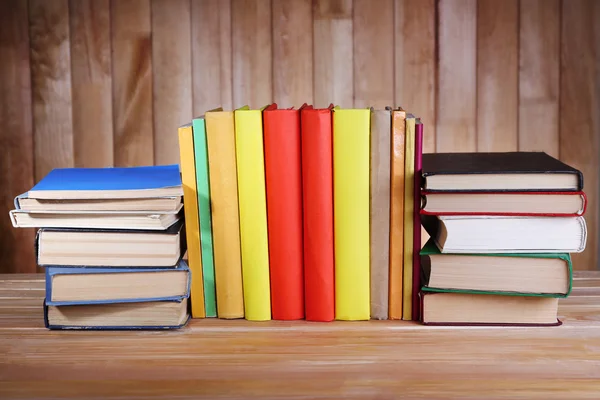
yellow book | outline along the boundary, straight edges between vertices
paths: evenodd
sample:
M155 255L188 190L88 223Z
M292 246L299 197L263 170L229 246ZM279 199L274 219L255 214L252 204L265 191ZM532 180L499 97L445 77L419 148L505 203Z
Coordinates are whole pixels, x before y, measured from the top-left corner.
M263 142L262 115L262 110L250 110L247 106L234 111L235 129L235 139L237 163L237 176L239 207L241 249L245 318L250 321L271 320L270 285L268 243Z
M210 193L215 279L216 283L217 313L218 318L243 318L244 314L239 217L235 143L234 115L232 111L219 111L205 112L205 118L210 184Z
M414 167L415 157L415 124L416 120L413 115L407 114L406 118L405 155L405 174L404 197L404 248L403 255L404 259L403 266L403 305L402 320L412 320L412 303L413 265L414 217L414 188L415 172Z
M186 231L188 262L191 273L191 309L193 318L205 318L205 313L203 279L200 244L200 236L196 178L194 152L193 133L192 124L179 127L178 131L180 155L180 165L184 198L185 227Z
M368 320L370 316L370 166L370 109L339 109L335 108L333 114L333 162L334 184L334 238L335 260L335 319L340 320Z

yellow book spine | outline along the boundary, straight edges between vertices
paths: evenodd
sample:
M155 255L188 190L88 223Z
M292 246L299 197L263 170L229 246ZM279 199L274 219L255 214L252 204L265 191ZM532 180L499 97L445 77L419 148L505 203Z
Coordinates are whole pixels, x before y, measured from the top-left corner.
M245 319L257 321L271 319L270 284L267 223L264 162L263 144L262 115L261 110L250 110L246 107L234 111L235 129L235 137L237 164L237 176L239 207L242 268L244 297Z
M193 130L191 124L179 127L178 131L180 155L180 165L184 198L185 227L187 244L188 262L191 273L191 309L193 318L205 318L205 313L203 279L200 244L200 235L196 179L193 134Z
M222 318L244 318L244 305L243 296L239 215L235 144L234 116L233 112L218 111L216 112L206 112L205 117L209 168L213 247L217 305L217 317Z
M404 259L403 264L403 307L402 320L412 320L412 305L413 263L414 221L414 189L415 173L414 169L415 153L415 117L408 114L406 119L405 172L404 199L404 248L403 255Z
M370 316L370 231L369 226L370 208L370 109L334 109L333 118L334 214L335 281L335 319L340 320L368 320Z

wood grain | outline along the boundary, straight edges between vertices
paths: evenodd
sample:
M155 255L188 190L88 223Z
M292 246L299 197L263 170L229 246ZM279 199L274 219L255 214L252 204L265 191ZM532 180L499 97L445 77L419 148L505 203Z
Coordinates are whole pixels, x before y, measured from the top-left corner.
M352 17L353 13L352 0L314 0L313 7L314 79L313 83L314 91L314 101L316 107L327 107L330 103L345 108L353 107L353 62L353 22Z
M69 4L72 83L72 115L74 150L74 163L76 167L108 167L113 165L113 126L112 103L112 79L110 45L110 0L70 0Z
M0 272L35 272L36 268L33 248L34 231L27 229L14 229L8 217L8 211L14 208L13 197L29 190L34 183L33 133L32 118L29 27L27 3L18 0L0 2L0 65L0 139L3 149L0 159L0 212L4 217L0 219Z
M368 0L355 0L353 16L354 44L353 50L354 54L354 104L355 108L374 107L380 109L390 106L394 107L394 55L393 48L394 26L394 7L393 0L382 0L375 2Z
M436 47L436 5L434 0L395 0L394 7L394 27L395 31L394 42L395 66L395 105L400 106L421 118L424 126L424 132L423 153L435 153L436 117L435 113Z
M196 319L179 331L147 332L62 332L44 330L42 320L43 281L35 275L0 276L0 293L14 293L13 297L3 298L0 308L0 351L4 356L0 361L0 398L36 398L77 399L90 397L107 399L148 398L241 398L264 399L297 398L395 398L400 393L409 398L481 398L574 399L595 398L600 387L600 353L597 344L600 340L600 307L597 297L577 293L559 302L559 313L564 325L556 328L515 328L427 327L409 321L374 321L313 323L302 321L271 321L258 323L241 320ZM575 275L575 290L581 285L594 286L599 291L600 273Z
M479 0L477 6L477 151L494 152L516 151L518 146L518 69L519 47L518 41L519 27L519 4L517 0L507 0L500 2L493 0Z
M560 0L520 0L519 51L519 128L518 147L520 151L544 151L554 157L559 157L559 85L560 63Z
M151 57L152 47L151 35L150 6L149 0L111 0L111 33L113 84L114 164L118 166L153 165L154 159L153 112L152 89L152 61Z
M594 31L597 24L597 6L594 1L573 0L562 5L560 103L560 160L581 170L584 176L584 189L588 194L588 206L585 216L588 229L587 246L583 253L573 255L574 269L598 269L598 240L599 216L598 207L600 140L600 121L597 114L600 109L600 72L596 65L597 58L600 51L600 38Z
M32 95L32 102L34 137L35 171L35 180L38 181L54 168L74 167L73 149L72 101L71 92L71 71L69 37L69 12L67 0L44 1L40 0L32 0L29 4L29 10Z
M439 49L437 113L436 128L436 150L440 152L476 151L477 147L476 122L476 97L477 93L476 74L476 14L477 4L475 0L439 0L438 9L438 17L439 21L438 32Z
M235 109L247 104L252 108L261 108L272 102L273 95L272 62L271 0L232 0L232 47L233 77L233 101Z
M198 116L209 110L221 107L225 110L231 110L233 106L232 96L231 23L231 0L192 0L191 7L191 20L192 40L191 44L192 64L193 116Z
M154 134L154 160L157 165L174 164L179 163L179 149L177 135L177 128L192 121L192 78L190 10L190 0L152 0L152 51Z

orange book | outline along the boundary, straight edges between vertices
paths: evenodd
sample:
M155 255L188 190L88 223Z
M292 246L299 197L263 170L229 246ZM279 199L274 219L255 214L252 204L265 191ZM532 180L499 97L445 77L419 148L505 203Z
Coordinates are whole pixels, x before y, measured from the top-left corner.
M301 149L300 130L300 115L298 109L278 109L276 104L272 104L263 111L265 178L267 206L267 217L269 244L269 266L270 270L272 319L277 320L295 320L304 318L303 236L302 203Z

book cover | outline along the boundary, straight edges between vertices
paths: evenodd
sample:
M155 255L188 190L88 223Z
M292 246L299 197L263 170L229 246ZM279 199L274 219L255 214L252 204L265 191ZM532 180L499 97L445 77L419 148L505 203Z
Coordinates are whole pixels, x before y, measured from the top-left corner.
M193 128L197 189L199 216L200 235L201 253L203 273L204 293L205 309L206 317L217 317L216 294L213 255L212 227L210 189L208 158L205 122L204 118L195 118L192 122Z
M415 215L414 200L414 193L415 143L415 132L416 118L411 114L407 114L406 120L405 153L405 170L404 203L404 233L403 237L404 241L403 252L403 305L402 320L412 320L412 297L413 275L414 213Z
M276 104L271 104L263 111L264 129L264 147L267 214L269 245L269 258L272 318L276 320L293 320L304 319L303 233L302 206L301 147L300 134L300 115L297 109L278 109Z
M303 192L303 232L305 288L305 318L310 321L331 321L335 319L334 246L333 198L333 154L332 113L333 105L325 109L316 109L311 106L301 108L301 144Z
M423 124L421 120L417 118L415 127L414 178L414 194L413 203L415 208L413 212L413 268L412 297L411 301L412 309L412 320L418 321L420 318L419 292L421 285L421 264L420 253L422 245L421 240L422 229L420 213L418 211L421 199L421 181L422 165L423 133Z
M200 236L198 202L197 196L195 166L194 154L193 133L192 125L189 124L179 127L178 134L180 154L181 176L184 198L184 206L185 224L188 258L188 262L191 272L192 277L191 286L191 310L192 318L203 318L206 316L205 311L203 278L203 274L200 245Z
M335 257L335 318L339 320L368 320L370 316L370 304L369 205L369 182L370 109L342 109L334 108L333 115L334 229Z
M244 303L246 320L271 320L269 257L268 233L267 222L264 162L262 110L251 110L247 106L234 111L236 148L239 212Z
M370 313L372 319L388 319L389 263L390 225L390 184L391 140L391 113L390 109L380 110L371 109L371 124L370 169L371 173L370 180L370 260L371 264L370 275Z
M404 242L404 206L405 166L405 160L406 112L400 109L392 111L392 146L390 202L390 249L389 272L389 319L402 319L403 282Z
M205 114L210 184L210 194L216 292L217 314L218 318L244 318L244 310L240 234L235 144L234 111L210 111Z

